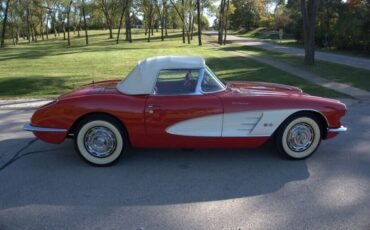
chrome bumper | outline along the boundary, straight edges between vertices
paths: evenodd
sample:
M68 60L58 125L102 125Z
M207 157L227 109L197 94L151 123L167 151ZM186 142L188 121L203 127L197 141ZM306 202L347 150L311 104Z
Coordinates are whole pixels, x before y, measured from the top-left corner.
M67 132L67 129L50 128L38 127L37 127L30 125L32 124L26 123L23 128L25 131L38 132Z
M328 128L328 132L343 132L347 131L347 127L343 126L342 126L338 128Z

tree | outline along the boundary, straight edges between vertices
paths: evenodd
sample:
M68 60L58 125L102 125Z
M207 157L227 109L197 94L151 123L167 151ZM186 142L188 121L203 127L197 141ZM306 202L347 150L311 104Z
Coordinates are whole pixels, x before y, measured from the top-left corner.
M148 31L147 35L148 35L147 41L150 42L151 36L151 32L154 22L154 4L153 0L143 0L142 4L142 8L144 13L144 18L146 22L147 27L146 28Z
M89 43L88 38L88 30L87 25L85 7L86 9L85 0L82 0L81 9L82 7L82 14L84 23L85 35L86 45L90 44Z
M221 0L220 9L218 19L218 44L222 45L223 43L223 38L225 19L225 10L226 0Z
M106 23L109 30L109 38L112 39L113 39L113 23L114 13L116 6L115 2L112 0L101 0L100 3L101 8L104 14L106 19Z
M68 5L67 12L67 32L68 42L68 46L71 46L70 37L70 16L71 8L73 1L74 0L70 0Z
M303 36L305 55L304 59L304 63L308 65L313 65L315 61L315 30L317 11L317 0L301 0L301 8L303 23Z
M254 28L260 26L261 22L267 18L268 9L266 0L251 0L247 1L243 0L231 0L231 4L235 11L230 15L230 28L237 30L249 31Z
M155 4L159 18L161 27L161 40L164 41L164 32L165 20L164 15L165 17L165 6L166 2L165 0L161 3L157 0L155 3Z
M200 0L197 0L197 17L198 33L198 45L201 46L202 44L202 37L201 39L202 31L202 24L201 19Z
M170 0L170 2L172 5L175 11L181 20L182 24L183 34L183 43L185 43L185 32L188 38L188 42L190 45L190 39L189 28L190 28L187 24L185 16L185 1L183 0L181 1L181 5L182 9L180 13L180 11L176 5L173 0Z
M8 0L6 3L4 14L3 24L2 29L1 40L0 47L4 47L5 45L5 41L6 25L7 21L8 13L10 2L10 0Z
M227 0L226 6L226 10L224 18L224 35L223 42L224 46L226 44L227 34L227 30L229 25L228 20L230 12L230 0Z
M125 40L130 42L131 43L132 43L132 39L131 22L132 24L131 16L132 0L127 0L127 6L125 12L125 29L126 27L125 36Z
M123 18L127 9L127 4L126 0L124 0L120 2L121 4L122 9L121 10L121 14L119 23L117 36L116 43L117 44L119 44L119 40L120 32L122 24ZM126 19L127 21L127 18Z

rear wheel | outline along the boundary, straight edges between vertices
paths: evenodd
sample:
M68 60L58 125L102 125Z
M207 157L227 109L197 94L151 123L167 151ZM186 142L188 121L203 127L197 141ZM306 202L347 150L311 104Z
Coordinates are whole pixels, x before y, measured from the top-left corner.
M303 159L308 157L314 153L317 149L320 144L321 140L321 134L320 123L316 117L309 114L298 116L290 118L283 123L279 129L276 135L276 144L279 151L283 156L293 159Z
M75 140L75 146L78 151L82 157L90 163L97 165L107 165L112 163L116 161L126 150L128 146L128 141L126 133L120 123L114 119L108 116L100 115L93 115L81 121L77 127L74 142Z

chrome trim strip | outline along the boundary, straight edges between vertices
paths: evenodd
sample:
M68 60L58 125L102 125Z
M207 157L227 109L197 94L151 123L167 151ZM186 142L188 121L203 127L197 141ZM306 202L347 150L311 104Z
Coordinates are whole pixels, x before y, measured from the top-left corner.
M67 132L67 129L52 128L38 127L32 126L31 124L27 123L26 123L23 128L25 131L38 132L59 132L63 133Z
M348 130L347 127L343 126L342 126L338 128L328 128L328 132L344 132Z

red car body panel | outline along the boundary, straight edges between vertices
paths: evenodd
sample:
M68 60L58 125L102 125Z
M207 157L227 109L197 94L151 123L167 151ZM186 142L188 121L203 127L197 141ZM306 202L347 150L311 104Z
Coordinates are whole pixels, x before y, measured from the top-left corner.
M115 87L118 81L105 81L87 85L68 94L62 96L55 101L38 109L34 114L31 120L31 126L63 129L67 131L56 133L34 132L37 137L49 143L62 143L67 135L73 132L80 119L92 113L102 113L110 115L118 119L127 130L130 143L134 147L198 148L211 147L224 148L237 147L257 147L266 142L270 136L252 137L201 137L173 135L166 132L166 128L181 121L204 116L245 111L256 111L289 109L294 108L305 110L314 111L322 115L327 122L328 128L336 128L341 126L340 118L347 112L344 105L335 100L311 96L303 93L298 88L275 84L252 82L245 83L241 82L232 82L227 85L227 89L221 92L201 95L166 96L146 95L126 95L119 92ZM325 138L333 138L337 133L328 132Z

